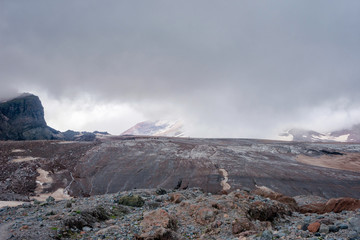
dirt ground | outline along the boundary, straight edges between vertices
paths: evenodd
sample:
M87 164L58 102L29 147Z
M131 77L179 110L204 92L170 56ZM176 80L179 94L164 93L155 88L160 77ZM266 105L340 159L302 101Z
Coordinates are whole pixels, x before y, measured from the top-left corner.
M318 157L311 157L303 155L299 155L296 160L299 162L311 165L329 168L336 169L351 171L356 172L360 172L360 154L358 153L346 153L345 155L337 156L339 155L333 156L325 155Z

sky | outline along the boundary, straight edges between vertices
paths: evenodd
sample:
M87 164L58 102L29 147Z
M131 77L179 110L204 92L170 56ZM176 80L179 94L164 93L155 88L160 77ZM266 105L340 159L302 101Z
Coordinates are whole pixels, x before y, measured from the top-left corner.
M0 0L0 97L5 98L19 92L32 92L40 97L45 109L45 117L48 125L59 130L106 131L117 135L142 120L181 120L184 124L187 135L194 137L276 138L280 132L293 127L311 129L324 132L344 128L360 122L360 1L310 0L243 1L185 0L179 1L157 0L105 0L53 0Z

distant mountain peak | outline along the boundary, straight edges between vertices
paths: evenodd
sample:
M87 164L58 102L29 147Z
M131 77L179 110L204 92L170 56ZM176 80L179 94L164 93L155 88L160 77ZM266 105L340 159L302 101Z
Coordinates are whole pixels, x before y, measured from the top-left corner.
M360 124L357 124L352 126L352 127L348 129L344 129L326 133L323 133L311 130L305 129L295 128L291 129L279 134L281 140L290 141L313 142L360 142Z
M182 122L177 120L175 121L167 121L160 120L156 121L145 121L138 123L132 127L122 133L121 135L136 135L157 136L180 137L184 135L183 127L183 123Z
M18 93L14 94L10 94L6 96L0 96L0 103L3 103L14 100L15 99L22 98L30 96L32 96L37 97L33 94L29 93Z

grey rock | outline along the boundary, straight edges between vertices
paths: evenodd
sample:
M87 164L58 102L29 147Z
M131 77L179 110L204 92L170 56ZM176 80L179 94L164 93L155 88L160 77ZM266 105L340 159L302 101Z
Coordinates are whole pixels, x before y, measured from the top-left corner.
M86 226L81 229L86 232L89 232L93 229L91 228Z
M351 229L359 233L360 233L360 216L358 215L349 219L349 223L350 229Z
M273 233L271 231L267 230L263 231L263 232L260 239L263 240L271 240L273 237Z
M51 196L49 196L46 200L47 203L51 203L55 202L55 198Z
M304 223L301 228L303 231L307 231L307 229L309 225L308 223Z
M31 203L27 202L28 203L23 203L22 206L24 208L29 208L33 205Z
M348 238L351 238L355 239L359 237L359 233L358 233L355 231L349 231L348 234Z
M301 237L306 238L310 236L309 232L307 231L303 231L300 233Z
M309 224L311 221L311 217L310 216L306 216L304 220L304 224L305 223Z
M329 228L329 232L338 232L339 231L339 227L334 225L330 225Z
M66 208L71 208L72 206L72 205L71 201L68 201L65 205Z
M337 226L341 229L348 229L348 225L343 223Z
M167 191L165 189L159 188L156 190L156 194L161 195L163 195L167 193Z
M325 234L329 233L329 227L327 225L323 224L321 224L319 230L320 233L325 233Z

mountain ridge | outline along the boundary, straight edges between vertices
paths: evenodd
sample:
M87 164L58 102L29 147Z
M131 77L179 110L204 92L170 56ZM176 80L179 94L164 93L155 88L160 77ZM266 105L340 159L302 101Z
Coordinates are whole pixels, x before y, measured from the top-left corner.
M183 127L184 127L182 122L178 120L176 121L162 121L159 120L155 121L145 121L138 123L132 127L120 134L123 135L134 135L153 136L157 136L178 137L183 137L184 135Z
M279 135L280 139L288 141L309 142L339 142L360 143L360 124L356 124L351 127L346 129L338 130L326 133L323 133L312 130L297 128L293 128L284 132Z

